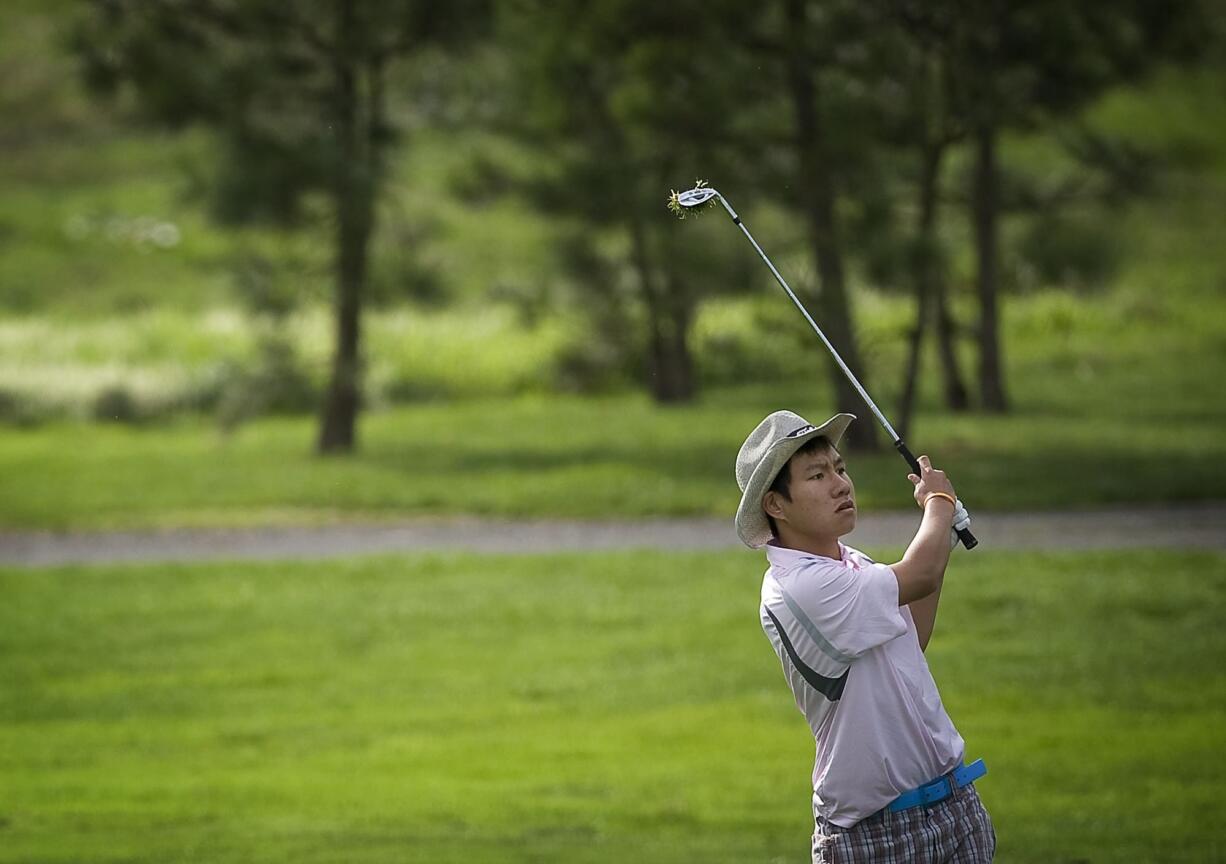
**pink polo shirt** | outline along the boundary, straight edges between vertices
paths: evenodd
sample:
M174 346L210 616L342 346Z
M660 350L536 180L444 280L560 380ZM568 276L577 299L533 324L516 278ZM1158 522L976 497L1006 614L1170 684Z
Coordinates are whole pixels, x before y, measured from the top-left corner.
M812 778L814 812L840 827L849 827L886 806L893 798L961 765L965 743L948 717L925 659L909 608L899 607L897 578L887 565L878 564L851 547L840 544L841 561L772 544L765 547L770 565L763 579L760 612L762 625L779 658L799 709L805 715L815 739L816 755Z

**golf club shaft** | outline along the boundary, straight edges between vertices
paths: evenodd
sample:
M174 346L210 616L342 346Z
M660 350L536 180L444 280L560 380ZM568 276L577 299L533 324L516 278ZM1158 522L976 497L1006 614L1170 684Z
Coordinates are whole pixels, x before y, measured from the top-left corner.
M817 324L757 242L738 215L721 194L716 194L719 200L734 222L743 232L789 297L827 348L841 370L890 437L895 447L916 476L922 476L922 470L918 461L874 402ZM974 548L979 542L968 529L957 530L958 538L968 550Z

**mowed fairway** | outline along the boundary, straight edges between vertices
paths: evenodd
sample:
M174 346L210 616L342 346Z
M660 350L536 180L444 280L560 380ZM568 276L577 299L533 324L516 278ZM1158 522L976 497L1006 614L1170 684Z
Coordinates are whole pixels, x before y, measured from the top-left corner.
M533 557L430 556L302 563L0 571L0 861L9 862L702 862L802 861L808 852L808 770L813 745L756 619L761 556L746 554L635 554ZM985 757L991 772L978 785L998 827L1000 862L1216 861L1226 859L1221 791L1226 787L1226 556L1211 553L1013 555L984 549L955 557L928 659L971 757Z

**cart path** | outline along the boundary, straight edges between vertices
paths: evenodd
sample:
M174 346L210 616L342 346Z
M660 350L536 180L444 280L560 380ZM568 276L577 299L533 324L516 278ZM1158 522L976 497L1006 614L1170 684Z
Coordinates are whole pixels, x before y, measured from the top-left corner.
M552 519L514 520L457 516L374 523L342 522L322 525L260 528L57 533L0 531L0 565L34 567L73 564L231 560L315 559L356 555L432 551L459 551L515 554L626 549L717 550L742 548L734 533L731 518L666 518L588 521ZM984 549L1072 550L1156 547L1226 550L1226 502L1061 512L975 513L972 528ZM866 513L847 541L859 547L901 546L912 536L920 517L918 511Z

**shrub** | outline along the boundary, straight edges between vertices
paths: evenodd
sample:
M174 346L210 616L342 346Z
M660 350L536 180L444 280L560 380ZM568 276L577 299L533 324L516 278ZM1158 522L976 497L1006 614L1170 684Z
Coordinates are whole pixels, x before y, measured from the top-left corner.
M551 376L555 389L564 392L585 394L606 393L624 386L630 379L634 361L625 348L605 339L599 338L599 334L590 334L585 338L574 339L558 348L553 358Z
M92 402L91 415L95 420L103 422L134 423L142 419L141 407L137 398L128 388L120 384L114 384L106 387L97 393Z
M1019 287L1028 289L1044 287L1062 287L1092 289L1100 288L1116 273L1120 252L1116 238L1102 220L1087 217L1079 218L1058 216L1054 218L1037 218L1030 224L1020 240L1017 252L1024 270L1019 276Z
M318 406L321 395L318 388L299 364L293 344L283 334L269 334L261 338L258 358L252 366L245 366L234 363L223 366L217 375L222 382L217 406L218 418L222 426L228 429L256 416L268 414L302 414L311 412Z
M38 405L26 394L6 389L0 389L0 422L17 426L29 426L40 422L43 418Z

